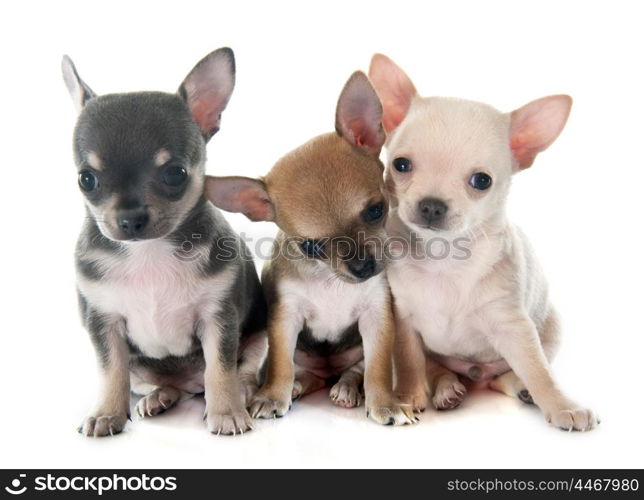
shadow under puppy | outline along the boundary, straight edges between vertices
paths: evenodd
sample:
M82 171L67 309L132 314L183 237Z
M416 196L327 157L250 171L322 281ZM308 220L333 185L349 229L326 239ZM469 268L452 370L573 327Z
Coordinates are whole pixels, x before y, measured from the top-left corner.
M244 397L257 388L257 370L265 351L265 303L250 252L219 212L203 195L207 141L219 130L220 116L233 90L235 68L233 51L222 47L201 60L182 83L177 94L157 92L139 92L98 96L80 79L69 57L63 59L63 77L79 111L73 143L79 183L88 213L76 249L77 282L82 319L96 349L104 379L96 408L83 422L78 431L87 436L103 436L121 433L130 413L130 391L144 395L135 408L139 416L153 416L198 393L205 393L206 408L204 418L211 433L236 434L252 428Z
M408 76L386 56L374 55L369 75L384 105L384 126L388 134L386 184L391 196L392 210L387 227L391 235L408 240L407 254L391 260L387 271L394 298L397 333L395 356L398 393L418 411L427 407L429 393L433 392L433 404L441 410L458 406L466 390L454 373L476 381L484 381L493 389L536 403L553 425L569 430L591 430L598 422L595 413L573 402L557 385L549 366L559 345L560 329L556 312L549 299L546 281L525 235L507 220L505 206L513 174L531 166L537 154L554 142L566 123L572 100L563 95L542 98L506 115L485 104L451 98L420 98ZM449 254L433 259L431 241L436 238L451 245ZM467 247L466 255L456 247Z
M265 384L252 399L249 411L253 417L271 418L284 415L290 409L292 400L323 387L330 378L340 377L329 393L332 400L343 408L360 405L363 380L367 415L381 424L404 424L415 422L411 406L401 405L392 392L392 349L394 337L390 292L377 251L384 234L387 206L379 154L385 138L381 123L382 107L365 74L356 71L347 82L338 101L336 113L336 132L318 136L280 159L263 180L235 177L206 179L206 194L214 204L226 210L245 213L251 220L272 220L281 228L274 244L272 257L263 270L262 280L269 307L269 352Z

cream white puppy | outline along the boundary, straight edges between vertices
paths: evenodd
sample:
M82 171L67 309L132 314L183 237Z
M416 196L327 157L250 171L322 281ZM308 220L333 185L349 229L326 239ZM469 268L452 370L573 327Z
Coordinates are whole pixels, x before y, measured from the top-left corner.
M532 165L537 154L547 148L563 129L571 107L571 98L564 95L544 97L506 115L483 103L447 98L421 98L407 75L389 58L378 54L373 57L369 75L383 103L387 146L386 182L392 205L387 229L396 239L400 255L391 261L387 270L394 298L397 333L395 355L397 393L418 412L428 405L430 395L436 408L449 409L459 405L466 391L457 375L488 384L492 388L538 405L552 425L569 430L591 430L599 422L594 412L575 403L558 386L549 367L559 343L560 331L556 313L549 300L546 282L524 234L506 219L505 208L512 175Z

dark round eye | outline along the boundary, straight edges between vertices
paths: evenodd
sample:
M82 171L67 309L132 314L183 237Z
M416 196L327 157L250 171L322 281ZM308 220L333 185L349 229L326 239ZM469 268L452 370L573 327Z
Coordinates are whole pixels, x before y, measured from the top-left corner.
M98 185L98 181L96 175L92 172L88 170L84 170L79 173L78 181L80 186L82 190L89 192L95 190Z
M400 157L395 159L394 158L393 164L394 168L399 172L404 173L411 171L412 167L412 163L411 162L408 158Z
M308 239L301 242L300 246L302 250L307 257L314 258L325 258L324 249L324 243L317 240Z
M165 169L163 173L164 182L170 186L176 187L182 184L187 178L187 173L184 167L178 166L170 166Z
M365 221L369 223L374 223L379 221L383 218L385 211L384 202L379 202L369 207L365 210L364 217Z
M482 191L488 189L492 184L492 178L487 174L480 172L472 175L470 179L469 183L474 189Z

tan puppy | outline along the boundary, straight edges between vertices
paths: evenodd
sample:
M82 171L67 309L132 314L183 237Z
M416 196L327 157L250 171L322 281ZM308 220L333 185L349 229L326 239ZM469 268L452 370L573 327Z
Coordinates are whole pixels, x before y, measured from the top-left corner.
M363 375L367 414L381 424L406 424L416 421L411 406L401 406L392 391L392 355L394 328L389 288L376 252L382 242L387 211L382 164L378 158L386 136L382 128L382 107L365 74L356 71L345 85L337 105L336 132L317 137L283 157L263 180L234 177L208 179L206 187L207 197L223 210L245 213L251 220L274 220L281 230L276 238L272 258L263 271L263 283L269 306L269 351L266 383L251 401L250 412L253 417L271 418L284 415L294 399L323 387L330 378L340 377L331 390L331 399L340 406L349 407L360 405Z
M547 285L525 236L505 218L505 205L512 175L532 165L536 155L552 143L564 127L571 107L571 98L563 95L541 98L507 115L481 103L445 98L420 98L408 76L384 55L373 56L369 75L383 103L388 155L386 184L391 196L392 209L387 226L389 233L405 241L402 254L388 265L388 276L394 297L397 328L395 361L398 393L417 410L425 409L430 392L437 409L457 407L466 391L455 373L477 381L488 381L489 387L539 405L549 422L564 429L590 430L599 422L593 412L574 403L556 384L549 366L559 344L559 322L548 298Z

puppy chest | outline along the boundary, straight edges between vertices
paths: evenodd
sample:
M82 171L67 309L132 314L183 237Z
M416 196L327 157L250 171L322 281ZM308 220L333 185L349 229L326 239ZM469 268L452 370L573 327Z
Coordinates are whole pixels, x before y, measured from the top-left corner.
M484 333L481 319L476 313L479 307L476 291L460 284L448 276L426 273L406 273L391 273L390 280L396 306L408 320L412 326L422 337L426 346L431 350L444 355L477 356L481 353L490 351L491 347Z
M144 255L133 254L118 264L103 262L105 273L100 281L80 282L79 287L92 306L105 313L117 315L125 319L127 335L131 340L146 356L158 358L170 355L182 356L193 348L194 338L199 320L207 315L214 315L218 310L218 287L200 277L195 266L175 258L172 254L150 252Z
M283 298L287 302L289 309L297 311L303 317L306 327L307 333L312 340L334 342L338 342L345 336L346 332L356 327L359 317L372 305L372 301L379 301L378 292L369 297L369 288L362 284L351 284L333 280L329 282L323 281L288 283L283 287Z

